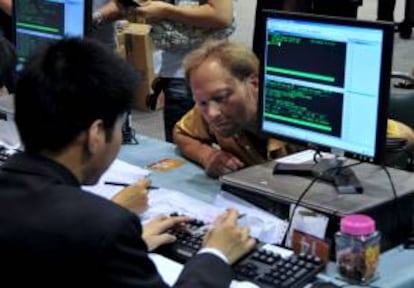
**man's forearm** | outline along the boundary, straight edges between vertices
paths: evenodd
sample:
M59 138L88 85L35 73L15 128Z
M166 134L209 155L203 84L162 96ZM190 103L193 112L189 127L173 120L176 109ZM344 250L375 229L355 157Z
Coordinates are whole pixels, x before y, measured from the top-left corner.
M215 150L214 148L198 140L188 136L181 134L174 133L174 138L175 142L183 155L187 158L193 161L198 163L205 168L205 165L209 157Z
M114 0L102 6L96 11L95 11L93 15L94 21L98 23L105 22L110 22L124 18L126 14L126 9L124 8L120 5L115 2L117 0Z
M168 8L170 10L166 14L168 19L181 22L186 24L190 24L202 28L225 28L232 24L233 16L233 5L232 0L212 0L207 3L199 6L178 6L174 5Z

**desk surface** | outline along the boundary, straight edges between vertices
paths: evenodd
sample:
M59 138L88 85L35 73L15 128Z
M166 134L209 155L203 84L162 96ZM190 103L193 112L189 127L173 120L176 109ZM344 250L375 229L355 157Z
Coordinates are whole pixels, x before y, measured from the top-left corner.
M182 166L167 172L154 171L151 176L154 185L176 190L180 191L188 195L207 202L211 203L220 190L220 184L218 180L212 179L206 176L203 169L193 163L186 161ZM371 283L371 287L394 287L403 288L414 287L414 250L405 250L399 246L382 254L380 260L378 271L379 276L375 281ZM139 145L124 145L120 152L119 158L130 163L144 167L150 164L165 158L178 159L182 159L182 157L176 149L175 145L143 136L138 136ZM335 279L336 271L335 263L330 263L325 273L320 274L321 279L332 281L341 284L345 284ZM357 286L346 286L349 287L359 287Z

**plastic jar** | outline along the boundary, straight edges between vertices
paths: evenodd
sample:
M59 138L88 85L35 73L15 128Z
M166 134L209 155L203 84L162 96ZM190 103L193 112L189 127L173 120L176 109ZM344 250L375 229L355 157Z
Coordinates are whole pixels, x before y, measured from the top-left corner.
M375 222L371 217L364 215L356 214L343 217L340 222L340 231L336 233L335 237L336 251L336 263L339 274L349 282L358 283L367 283L372 279L375 273L379 258L380 252L380 240L381 236L375 227Z

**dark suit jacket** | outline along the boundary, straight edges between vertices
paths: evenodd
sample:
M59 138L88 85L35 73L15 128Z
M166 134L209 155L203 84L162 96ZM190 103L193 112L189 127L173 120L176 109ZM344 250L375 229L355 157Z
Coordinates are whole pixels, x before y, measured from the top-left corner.
M12 287L21 287L28 284L35 287L166 287L152 262L147 256L147 247L140 236L142 228L136 215L110 201L82 190L78 181L66 168L51 160L43 157L22 153L12 157L0 169L0 286L5 287L4 282L13 283ZM229 266L216 256L209 254L199 254L187 264L176 285L178 287L228 287L231 280L231 271Z

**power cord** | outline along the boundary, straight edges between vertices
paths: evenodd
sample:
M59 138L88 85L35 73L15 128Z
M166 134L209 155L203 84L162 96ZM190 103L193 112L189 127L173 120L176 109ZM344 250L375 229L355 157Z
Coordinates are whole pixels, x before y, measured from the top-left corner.
M398 200L398 196L396 190L395 185L392 179L392 177L386 166L383 165L382 168L386 174L389 181L390 185L392 189L393 197L393 201L396 213L398 227L402 222L402 218L400 214L400 212Z
M286 247L286 242L293 220L296 210L299 205L304 197L317 180L319 180L322 178L319 176L315 176L309 184L300 195L296 201L290 217L289 216L289 220L287 228L282 241L281 243L285 245ZM336 173L339 174L342 168L343 169L348 169L348 168L362 164L362 162L359 162L351 164L345 166L341 166L329 168L327 171L332 170L337 170Z

